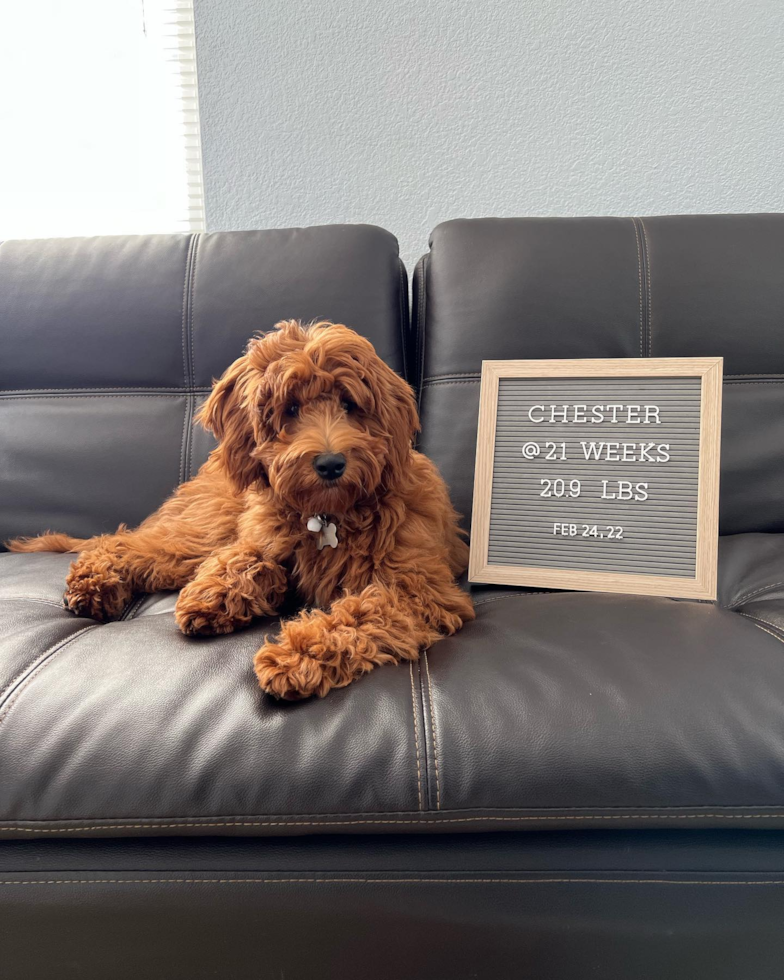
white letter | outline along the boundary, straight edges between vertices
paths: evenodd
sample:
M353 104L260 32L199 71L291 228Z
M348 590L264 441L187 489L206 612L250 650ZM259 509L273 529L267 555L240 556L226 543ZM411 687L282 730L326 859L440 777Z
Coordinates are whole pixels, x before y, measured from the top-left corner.
M649 424L651 420L651 416L653 416L656 424L660 424L659 411L659 407L650 405L645 405L645 424Z
M640 443L640 462L656 462L653 457L649 456L649 452L653 447L655 443Z
M554 404L551 408L551 415L550 422L555 424L556 420L556 412L560 411L564 417L560 421L565 423L568 421L567 416L567 406L563 406L558 410Z
M586 417L587 405L581 404L575 404L573 407L573 423L584 423L587 421Z
M635 461L636 457L634 453L636 444L632 443L622 443L622 461Z
M658 447L659 458L658 461L663 463L670 460L670 455L668 451L670 447L670 444L660 444Z
M627 422L630 424L640 424L641 420L639 416L640 412L640 405L627 405Z
M598 460L600 459L600 454L604 443L589 442L591 443L581 442L584 454L586 460L592 458Z
M529 410L529 420L535 423L543 422L545 420L542 418L534 418L532 413L533 413L535 409L539 409L544 413L544 405L533 405Z
M591 419L592 423L600 423L604 421L604 415L603 413L604 409L604 405L596 405L592 407L592 417Z

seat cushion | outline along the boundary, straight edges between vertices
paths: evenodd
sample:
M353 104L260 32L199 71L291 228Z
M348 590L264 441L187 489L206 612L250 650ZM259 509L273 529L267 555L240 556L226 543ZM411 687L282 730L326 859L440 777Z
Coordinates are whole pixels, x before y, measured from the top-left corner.
M688 826L781 825L784 814L784 535L748 534L721 539L719 604L645 597L487 588L476 589L477 619L412 666L385 667L323 700L279 704L259 692L251 668L252 654L275 624L265 620L236 635L195 641L180 635L173 620L174 594L143 597L130 604L121 621L104 625L73 617L59 606L68 555L0 555L0 829L4 836L26 838L32 835L281 834L529 829L553 826L658 826L664 821Z

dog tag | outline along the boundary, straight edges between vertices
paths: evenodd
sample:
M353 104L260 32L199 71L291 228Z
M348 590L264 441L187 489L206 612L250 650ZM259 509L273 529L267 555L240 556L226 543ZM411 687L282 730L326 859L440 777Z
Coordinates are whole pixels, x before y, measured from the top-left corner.
M334 523L330 523L322 527L318 543L318 551L322 550L327 545L333 548L333 549L337 547L338 543L336 532L336 526Z
M315 515L308 519L306 525L308 530L319 535L317 545L319 552L327 545L334 549L338 544L335 524L327 521L325 517Z

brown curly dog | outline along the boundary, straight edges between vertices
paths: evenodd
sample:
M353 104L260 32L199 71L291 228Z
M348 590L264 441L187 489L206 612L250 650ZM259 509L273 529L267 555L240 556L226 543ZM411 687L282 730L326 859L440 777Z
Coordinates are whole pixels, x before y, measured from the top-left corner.
M320 322L304 328L298 321L284 321L272 332L251 341L246 351L217 381L197 417L220 441L195 478L183 485L138 528L83 540L55 534L9 542L12 551L79 551L66 579L65 605L71 612L104 621L118 617L136 592L181 589L174 615L186 635L228 633L276 610L291 584L310 608L282 623L279 636L263 645L255 657L255 671L262 689L279 698L300 699L346 685L378 665L419 658L419 652L475 616L470 598L454 582L466 567L468 552L444 483L432 462L411 448L418 421L412 389L376 355L371 343L343 325Z

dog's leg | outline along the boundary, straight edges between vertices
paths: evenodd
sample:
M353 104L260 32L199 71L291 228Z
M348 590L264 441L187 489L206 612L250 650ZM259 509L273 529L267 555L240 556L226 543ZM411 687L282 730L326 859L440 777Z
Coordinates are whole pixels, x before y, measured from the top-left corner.
M238 520L245 506L243 497L229 493L227 484L206 466L195 478L182 486L134 531L122 527L114 534L96 537L80 543L80 554L72 565L66 581L65 604L72 612L104 621L117 618L135 593L180 589L192 579L205 558L236 537Z
M284 568L275 561L267 560L252 546L238 542L222 549L203 562L193 580L182 589L175 608L175 619L182 632L189 635L204 634L224 634L249 624L253 618L272 615L287 591L287 576Z
M125 531L90 539L71 566L66 579L64 606L75 614L106 622L119 617L135 592L151 592L163 589L178 589L192 577L203 560L203 555L182 552L168 546L152 530Z
M347 595L334 602L328 611L313 610L283 624L277 642L267 642L257 653L254 661L255 671L262 689L278 698L296 700L314 695L323 696L332 688L344 686L381 664L417 659L420 652L444 635L456 632L465 622L475 617L470 597L456 586L446 567L436 586L424 579L416 591L378 585L369 586L357 595Z

